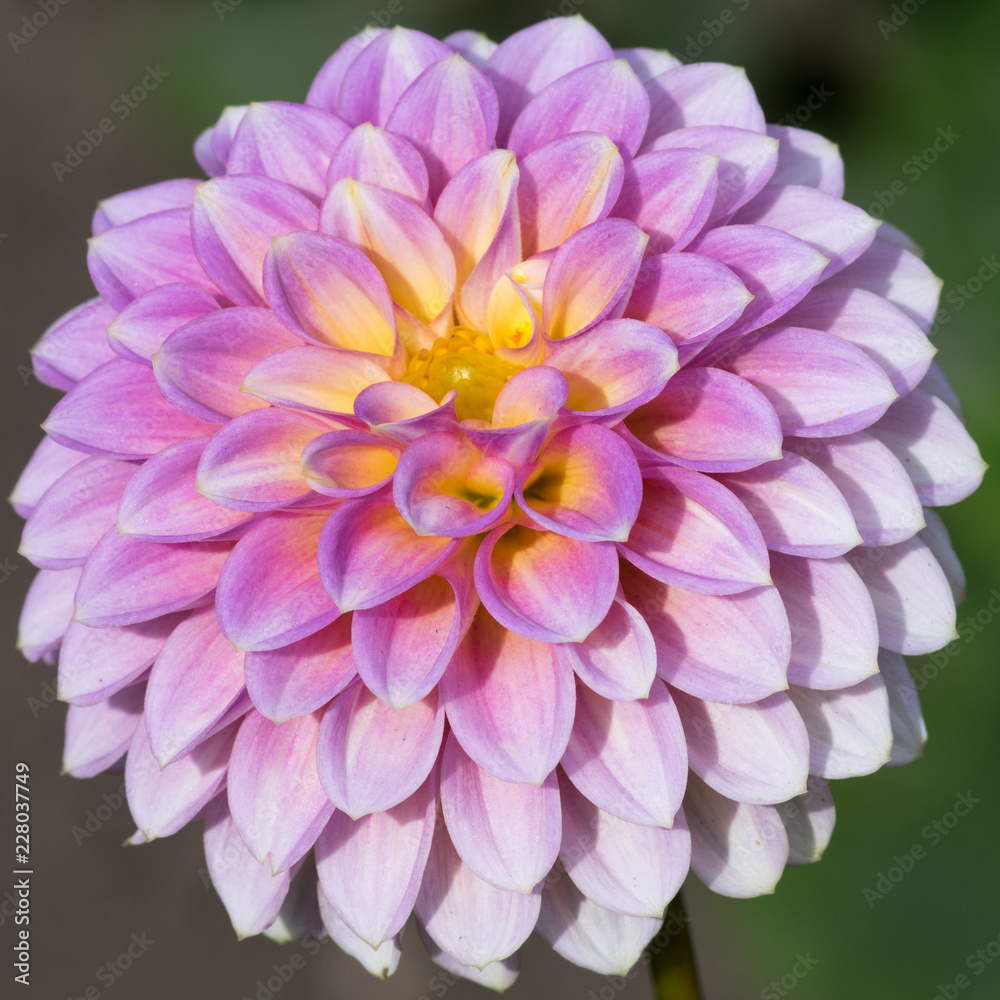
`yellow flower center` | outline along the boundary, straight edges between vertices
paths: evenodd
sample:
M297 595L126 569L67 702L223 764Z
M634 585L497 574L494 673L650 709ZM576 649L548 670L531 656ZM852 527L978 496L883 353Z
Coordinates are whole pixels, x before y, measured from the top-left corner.
M459 420L470 419L491 420L496 399L506 382L523 367L497 357L489 338L484 335L458 326L450 337L437 339L430 349L422 349L410 359L406 376L401 380L422 389L438 403L449 390L457 390L456 407Z

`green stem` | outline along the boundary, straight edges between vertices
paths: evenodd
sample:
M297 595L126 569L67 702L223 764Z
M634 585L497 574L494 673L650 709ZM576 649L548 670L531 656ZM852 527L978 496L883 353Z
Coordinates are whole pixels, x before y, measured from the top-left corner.
M682 896L679 892L667 910L662 929L650 945L652 977L657 1000L703 1000L698 978L695 958L690 931L690 920L685 908Z

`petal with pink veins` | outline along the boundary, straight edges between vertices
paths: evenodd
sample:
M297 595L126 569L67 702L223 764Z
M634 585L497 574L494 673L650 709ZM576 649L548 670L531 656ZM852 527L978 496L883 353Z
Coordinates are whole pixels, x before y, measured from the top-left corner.
M622 191L614 210L615 215L633 220L650 236L647 253L654 254L682 250L703 228L715 203L718 186L719 157L703 150L682 148L651 151L626 164Z
M749 898L773 892L788 860L789 842L780 814L774 806L739 803L716 793L692 773L689 779L684 805L692 839L692 870L707 887L721 895L737 898Z
M456 286L455 259L439 229L426 214L407 197L377 186L346 178L335 183L327 195L321 214L321 230L357 246L379 270L394 301L423 323L430 323L449 305Z
M622 319L602 323L578 335L551 345L546 364L561 371L570 386L566 407L578 417L615 423L621 416L657 396L677 369L677 352L671 341L661 330L636 320Z
M349 132L349 126L333 115L314 107L281 101L251 103L234 135L227 159L227 173L266 176L297 189L318 200L322 198L326 190L326 175L332 155Z
M837 144L814 132L790 126L767 125L767 134L778 140L778 164L768 183L778 185L796 184L809 186L839 198L844 195L844 166Z
M542 324L547 336L556 341L578 334L613 314L615 308L631 291L649 238L635 223L624 219L604 219L583 228L568 238L556 251L545 277L543 295Z
M341 918L361 939L376 949L401 931L412 911L428 858L437 818L436 782L430 779L409 798L387 810L372 813L355 820L338 810L332 817L316 843L317 870L322 891ZM378 884L379 892L372 892L372 886Z
M928 507L923 512L927 526L919 532L919 536L937 561L949 582L956 605L966 599L966 577L960 561L951 543L945 524L937 513Z
M416 901L416 913L430 937L447 953L462 964L482 968L507 958L521 946L534 928L539 912L541 892L521 893L498 888L478 877L461 859L452 843L445 826L441 824L435 833L427 866Z
M720 476L719 480L739 498L754 517L770 550L804 557L825 558L842 555L862 542L847 502L829 478L813 464L794 453L749 470Z
M838 287L861 288L882 296L909 316L926 332L930 331L937 313L940 294L943 283L922 260L908 249L887 241L876 239L862 256L851 265L831 278L832 283Z
M116 358L100 366L72 389L56 404L43 425L43 429L58 442L79 450L125 460L150 457L170 444L212 432L213 426L179 411L164 397L157 386L151 367Z
M396 709L403 708L427 696L443 675L466 632L479 605L470 576L466 572L454 573L442 566L445 576L430 576L409 590L373 608L355 612L351 640L358 671L368 688Z
M193 151L195 159L209 177L216 177L225 173L229 153L234 135L248 109L248 105L226 106L215 125L203 131L195 141Z
M385 188L409 198L421 208L427 200L429 187L428 169L421 155L407 139L366 122L353 129L334 154L327 175L327 188L346 177Z
M366 971L377 978L384 980L396 972L401 956L400 945L402 937L402 932L382 943L378 949L373 949L348 926L334 908L320 883L318 890L318 900L325 930L340 949L358 961Z
M184 542L205 540L228 532L247 519L250 513L219 506L197 490L196 477L199 462L210 438L195 438L168 447L141 465L129 481L117 506L117 528L119 533L144 541L161 542Z
M677 893L689 869L691 840L682 809L676 815L671 829L630 823L598 808L563 777L559 782L562 811L562 840L560 858L573 882L589 900L606 909L629 915L661 918L667 906Z
M87 453L66 447L56 442L53 438L46 436L39 443L20 475L8 499L18 516L26 519L48 489L65 473L88 457Z
M299 191L281 182L268 177L234 175L212 179L198 188L192 217L195 247L202 265L218 286L236 305L264 305L265 301L261 270L272 239L298 230L316 230L320 214L315 204Z
M456 544L449 537L419 536L396 510L390 494L345 500L331 515L320 537L318 555L320 576L328 592L343 611L374 607L402 593L432 574L449 557Z
M62 771L78 778L93 777L117 762L127 751L142 720L142 710L145 685L137 684L126 688L108 698L88 706L70 705L66 716Z
M783 446L785 450L802 456L820 468L831 480L848 503L856 525L865 545L885 545L898 543L914 535L923 525L923 516L919 499L905 468L887 447L865 430L831 439L786 437Z
M727 596L713 596L660 583L624 562L621 567L621 579L625 596L647 622L656 647L658 674L672 686L698 698L735 704L753 703L787 687L785 676L790 647L789 625L780 596L774 587L762 587Z
M351 638L351 614L341 616L329 625L306 637L273 650L250 651L245 656L245 670L247 691L256 709L265 717L276 723L282 723L317 710L346 688L356 676L355 660Z
M317 544L330 511L276 512L255 524L238 542L220 572L216 599L220 626L235 648L245 651L275 649L308 636L331 623L341 613L323 587L316 558Z
M808 864L820 860L832 836L835 819L835 810L831 791L826 780L816 775L810 775L807 792L785 803L778 804L776 809L785 827L789 843L788 865Z
M324 789L336 807L354 819L393 808L414 794L427 778L438 757L444 730L444 709L435 690L423 700L397 710L371 693L362 683L357 683L336 696L326 710L320 728L317 749L317 766Z
M561 836L560 794L555 771L550 772L541 785L504 781L482 768L468 756L452 732L446 739L442 756L441 775L441 804L443 816L456 851L475 874L497 888L528 894L548 874L558 855Z
M489 963L481 969L459 963L433 941L418 921L417 926L422 945L433 963L443 968L446 972L497 992L502 992L512 986L518 977L520 966L519 953L515 952L506 959Z
M851 686L876 673L879 632L874 608L863 582L845 559L811 559L775 554L771 558L771 567L776 586L782 598L791 628L792 646L788 669L788 682L809 688L825 690Z
M116 628L92 628L73 621L66 632L59 654L58 699L77 705L88 706L108 698L135 681L150 667L172 631L182 620L181 616L171 615L135 625Z
M535 522L552 531L586 541L625 541L639 511L643 489L640 471L631 450L622 438L604 427L594 424L583 424L566 428L558 433L549 441L535 463L521 470L517 485L517 500L521 507Z
M183 208L158 212L109 229L90 239L88 246L88 267L95 286L103 298L113 307L120 310L137 298L158 286L177 282L193 284L210 292L216 291L210 276L206 276L192 240L193 227L191 209Z
M906 470L922 503L928 506L940 506L953 504L969 496L980 484L987 467L974 441L953 411L940 399L921 389L915 389L895 402L878 422L871 426L869 432L890 449Z
M313 439L302 452L301 465L302 473L314 491L327 496L343 498L366 495L378 491L391 480L403 449L400 443L382 435L375 435L366 430L340 430L329 432Z
M289 888L291 874L286 871L273 877L269 866L260 864L248 850L231 817L225 795L220 795L206 808L204 842L207 867L214 887L222 900L240 939L261 933L277 918Z
M580 229L607 216L611 211L621 191L624 174L622 158L615 143L605 135L595 132L575 132L557 138L539 147L520 161L520 180L518 195L524 253L525 257L559 246Z
M323 233L297 232L278 237L272 241L264 261L263 286L269 304L286 326L308 340L323 345L391 357L398 350L392 304L386 283L376 267L361 250L344 240Z
M320 782L316 765L317 743L321 713L315 712L277 725L252 709L240 724L232 751L227 781L228 801L233 821L248 848L259 862L268 863L274 875L289 869L309 851L333 814L334 807L327 797Z
M898 766L909 763L921 756L927 740L927 728L921 711L920 698L906 662L900 654L883 649L879 651L879 669L885 682L889 701L890 721L893 736L890 766Z
M205 290L194 285L174 283L157 287L127 305L120 313L108 320L107 339L114 352L125 359L151 365L152 357L169 335L192 320L216 311L220 308L216 299Z
M657 649L649 627L638 611L628 603L616 597L607 616L582 643L564 643L555 645L556 655L571 667L577 675L589 688L603 697L615 700L634 700L647 698L657 670Z
M685 368L673 375L657 397L634 410L625 420L625 428L647 449L637 456L647 464L668 464L703 472L741 472L781 458L782 433L777 414L765 395L749 382L719 368Z
M710 357L720 354L719 344L727 344L738 335L756 330L780 317L804 297L820 278L828 262L826 257L803 241L771 227L732 225L716 228L703 234L691 244L690 250L716 260L733 271L754 297L745 307L738 321L710 349Z
M658 679L653 682L648 699L633 701L615 701L604 698L578 683L576 715L571 735L561 763L569 779L583 795L601 809L629 822L647 826L670 827L681 804L687 772L687 751L683 729L678 712L665 684Z
M83 564L107 530L114 526L119 499L125 486L136 472L136 465L93 455L66 471L42 496L25 524L18 552L37 566L49 569L63 569Z
M498 105L495 90L481 71L457 53L427 68L400 96L386 122L387 129L410 140L420 152L427 164L430 181L430 198L434 202L449 179L466 163L493 147L498 123Z
M948 580L930 550L919 537L914 537L893 546L856 549L847 557L870 591L878 623L880 644L891 650L910 655L918 655L933 652L957 638L955 605Z
M827 278L856 260L871 244L881 222L840 198L811 187L792 184L783 186L769 185L734 216L733 223L766 226L786 232L808 243L831 260L822 274Z
M257 362L269 355L299 345L299 339L286 329L269 309L235 307L217 311L192 321L170 335L151 358L158 388L169 401L181 411L201 420L220 423L267 404L241 390L246 374Z
M387 435L406 443L414 441L426 434L436 431L454 430L458 423L453 404L454 396L451 392L445 395L442 403L438 404L424 391L406 383L389 381L374 384L359 392L354 404L354 411L357 417L369 425L376 432Z
M311 487L301 470L301 456L309 442L330 430L334 424L317 416L277 407L271 407L247 413L229 422L210 439L198 463L196 489L214 503L239 511L255 511L281 508L310 493Z
M542 785L563 754L573 724L575 692L572 670L558 659L552 646L509 631L482 611L477 616L441 679L440 688L451 728L466 753L488 772L503 781Z
M160 212L175 209L190 209L193 202L195 189L201 181L188 178L179 178L156 183L114 195L99 202L93 218L93 232L95 236L108 229Z
M581 17L562 17L544 20L513 34L499 44L485 65L484 71L496 89L500 107L500 121L497 138L498 144L506 144L511 127L525 105L548 85L578 68L598 61L612 59L614 54L611 47L598 30Z
M789 693L804 721L810 737L810 772L829 779L855 777L872 773L890 761L892 738L889 702L885 680L879 673L852 687L830 691L817 691L792 685Z
M481 543L475 560L475 580L480 599L492 616L512 631L542 642L580 642L601 623L609 610L617 587L618 562L613 543L604 541L591 542L517 524L511 524L494 529Z
M804 793L809 772L809 738L801 718L785 692L778 692L759 702L741 705L731 705L708 701L675 691L674 698L684 727L690 769L718 793L736 801L764 804L777 804Z
M678 345L705 341L729 327L737 320L754 297L732 270L712 258L692 253L651 255L643 261L624 311L626 317L641 320L660 328Z
M465 437L455 434L431 433L410 444L399 460L392 486L394 503L400 514L419 536L456 537L475 535L490 530L509 510L514 488L515 470L504 458L485 458Z
M482 69L498 46L483 33L468 29L454 32L443 39L444 43L476 67Z
M162 767L151 751L146 726L139 724L128 753L125 766L125 781L129 811L147 842L180 831L215 795L226 780L230 754L236 734L236 726L231 726L206 740L181 759Z
M512 127L506 145L519 156L523 157L554 139L573 132L596 132L606 135L630 157L635 155L642 141L649 118L650 102L646 90L626 60L615 59L590 63L552 81L522 109Z
M648 916L628 915L605 908L586 897L570 880L564 878L546 885L537 927L538 933L549 942L555 951L568 961L601 974L622 978L634 967L662 922L662 915Z
M107 327L115 319L116 311L99 297L75 307L50 326L30 351L34 373L41 382L62 391L68 391L81 379L114 356L106 334Z
M620 553L638 568L662 582L709 594L734 594L770 583L766 545L752 516L730 491L705 475L687 470L663 467L647 471L644 483L643 502L627 542L618 544Z
M206 541L189 543L163 544L141 541L117 534L114 529L109 529L87 561L76 594L75 620L94 627L122 626L144 621L201 604L215 588L220 570L232 547L231 543Z
M235 650L219 629L214 607L208 607L193 614L178 625L169 636L152 669L145 699L145 721L153 754L163 767L182 757L192 748L233 721L251 708L244 691L244 654Z
M305 100L305 104L336 113L338 108L339 100L345 74L358 55L370 44L387 32L385 28L368 25L364 29L344 41L325 62L311 84Z
M761 133L765 131L764 116L744 69L720 63L703 62L674 67L648 81L646 86L650 99L649 125L646 131L645 144L648 149L658 137L678 129L695 126L729 126Z
M782 319L784 323L829 332L860 347L884 370L898 393L905 394L916 387L924 377L936 350L922 330L905 314L886 300L862 289L840 288L823 283L812 291Z
M898 395L882 369L859 348L831 334L799 327L771 327L734 346L718 364L752 383L766 395L777 412L785 433L808 437L837 437L869 427L883 415Z
M757 194L769 181L779 160L779 144L777 140L759 132L725 125L696 126L676 129L658 137L652 144L651 150L677 149L681 148L702 150L719 157L717 190L714 203L707 221L711 224L728 219L734 212Z
M369 121L378 126L384 125L399 99L411 83L428 67L450 56L452 51L441 42L420 31L397 26L367 41L345 70L335 111L350 126Z

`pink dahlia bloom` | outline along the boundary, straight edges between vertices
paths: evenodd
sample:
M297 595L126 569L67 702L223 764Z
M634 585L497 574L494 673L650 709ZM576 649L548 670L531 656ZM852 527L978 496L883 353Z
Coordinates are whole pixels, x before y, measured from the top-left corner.
M952 640L963 575L933 506L957 502L978 486L984 467L927 337L941 286L906 237L842 200L842 164L835 145L809 131L767 125L744 71L716 63L683 65L663 51L613 49L587 21L571 17L535 24L498 45L466 31L440 42L414 30L371 31L347 41L321 69L305 101L229 108L194 148L211 180L170 180L108 199L97 210L88 261L98 295L57 322L33 350L38 377L64 392L12 499L27 521L21 551L41 569L25 602L20 645L30 659L58 660L59 696L68 702L65 769L89 777L123 758L137 841L165 836L203 817L208 868L239 935L287 936L320 926L375 974L394 971L404 924L414 910L432 957L454 973L500 988L516 976L517 949L535 928L568 960L605 973L633 965L690 868L713 890L735 897L771 892L785 867L819 858L835 820L827 779L864 774L918 755L926 732L902 654L926 654Z

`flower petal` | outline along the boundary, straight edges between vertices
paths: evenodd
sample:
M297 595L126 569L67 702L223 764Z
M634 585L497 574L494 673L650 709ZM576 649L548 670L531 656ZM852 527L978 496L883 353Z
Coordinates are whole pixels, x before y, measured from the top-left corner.
M625 60L615 59L590 63L557 78L530 100L519 114L511 129L506 145L520 156L524 156L556 138L574 132L596 132L606 135L621 149L633 157L640 146L649 118L649 98L641 82Z
M791 625L792 645L787 677L791 683L815 689L834 689L851 686L876 673L879 632L874 609L861 579L845 559L811 559L772 554L771 570Z
M622 555L644 572L663 582L708 594L732 594L770 583L766 547L758 527L745 507L719 483L699 473L663 467L646 472L642 505L628 540L618 546Z
M589 542L515 524L494 529L483 541L476 555L475 580L480 598L490 614L506 627L530 638L548 642L582 641L603 620L611 606L617 582L617 560L612 542Z
M108 320L107 339L114 352L125 359L152 365L152 357L169 335L192 320L216 311L220 308L216 299L205 290L194 285L174 283L157 287L131 302L115 316Z
M560 662L551 646L509 631L481 611L474 621L439 684L451 728L463 749L480 766L503 781L542 785L563 754L573 722L575 694L571 669Z
M888 649L911 655L931 653L957 638L954 599L947 579L931 552L921 539L914 537L896 545L883 548L875 547L855 550L847 557L870 591L878 622L880 643Z
M583 796L570 782L562 777L560 785L563 824L560 858L574 883L588 899L605 909L635 916L660 917L678 891L688 872L691 849L691 840L683 812L678 810L672 829L630 823L600 809Z
M251 853L262 863L268 862L274 875L289 869L310 850L333 813L333 806L325 794L316 769L317 736L320 724L320 713L305 715L278 725L251 710L241 723L233 746L228 777L228 800L233 822Z
M446 739L442 755L441 794L442 813L455 849L475 874L497 888L529 894L550 870L559 852L561 825L558 783L553 770L540 785L504 781L479 766L468 756L452 732Z
M378 949L374 950L349 928L334 908L320 884L318 893L320 909L323 916L324 925L331 938L344 952L357 960L373 976L385 980L397 970L401 955L400 948L402 932L382 943Z
M245 656L246 690L260 714L276 723L282 723L317 710L346 688L356 675L351 639L351 615L343 615L324 628L304 638L273 650L251 651Z
M919 695L906 663L900 654L882 648L879 652L879 665L881 674L885 682L889 701L890 721L893 737L890 765L897 766L912 762L921 755L927 740L927 729L922 714Z
M198 542L167 545L141 541L122 536L110 529L97 546L85 566L76 595L75 620L94 627L120 626L141 622L202 603L215 587L219 572L231 548L231 544L219 542Z
M316 559L317 546L329 512L321 510L316 512L279 512L271 514L250 528L238 542L220 572L216 599L220 626L235 648L242 650L275 649L308 636L329 624L341 613L324 589Z
M789 843L788 864L795 865L805 864L820 860L832 836L835 819L835 808L828 783L821 777L810 775L808 792L775 807L785 827Z
M17 514L21 517L27 519L46 491L65 473L88 457L86 453L63 446L47 435L39 443L17 481L8 499Z
M388 810L376 812L355 820L340 811L334 814L316 843L317 869L321 888L336 911L353 932L375 949L401 931L412 910L427 862L437 818L436 781L430 780L407 799ZM378 885L378 892L372 892L372 885Z
M526 940L537 920L540 904L540 892L523 893L500 889L481 879L462 861L451 841L445 826L441 825L436 830L426 870L416 902L416 911L428 934L447 953L462 964L482 968L508 957Z
M789 693L804 721L810 737L810 771L825 778L845 778L873 773L890 759L892 739L889 704L885 681L881 675L875 675L854 686L834 691L818 691L792 686Z
M779 185L792 184L807 185L837 197L844 197L844 165L837 145L819 134L799 128L779 125L767 125L767 134L779 140L778 163L769 183Z
M187 178L180 178L160 182L128 191L103 199L99 202L93 218L93 231L95 236L114 226L122 225L149 215L173 209L190 209L193 202L195 189L200 181Z
M142 707L145 685L140 683L123 689L107 699L87 706L70 705L66 717L62 771L78 778L87 778L95 776L120 760L127 751L142 720Z
M237 305L264 305L262 266L272 238L300 230L316 230L320 212L302 192L269 177L237 175L212 179L198 188L192 217L195 246L202 265L223 292Z
M414 794L426 779L437 758L444 730L444 712L436 690L422 700L396 711L360 683L351 686L333 699L323 716L317 749L317 765L323 786L334 805L354 819L394 807Z
M695 775L691 775L684 804L692 839L692 869L702 882L715 892L734 898L748 898L773 892L787 862L789 851L788 838L779 814L773 806L737 803L714 792Z
M648 700L614 701L606 699L578 683L576 718L566 751L561 762L567 776L580 792L601 809L629 822L650 826L670 827L681 803L687 771L687 751L679 714L665 684L658 679L653 681Z
M524 254L526 258L545 250L559 246L575 232L607 216L618 199L624 175L622 158L615 144L607 136L594 132L575 132L554 139L528 154L520 163L520 180L518 195Z
M116 311L98 297L75 307L50 326L31 350L34 373L44 383L60 390L67 391L81 379L114 356L105 329L115 319Z
M353 129L337 150L331 161L327 176L327 187L346 177L392 190L411 199L417 206L423 206L427 200L429 187L428 169L420 153L405 138L366 122Z

